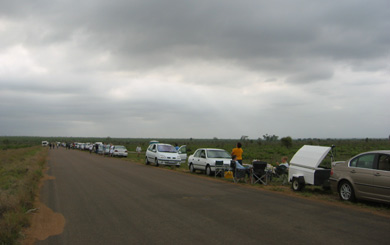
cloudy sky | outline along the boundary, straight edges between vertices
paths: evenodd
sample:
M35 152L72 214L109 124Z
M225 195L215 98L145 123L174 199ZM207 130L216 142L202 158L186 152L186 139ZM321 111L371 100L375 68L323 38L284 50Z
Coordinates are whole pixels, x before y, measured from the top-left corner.
M386 0L333 0L323 1L301 0L280 1L252 0L83 0L18 0L12 1L0 0L0 135L15 136L55 136L173 138L238 138L245 134L255 140L266 133L297 138L384 138L390 135L390 2Z

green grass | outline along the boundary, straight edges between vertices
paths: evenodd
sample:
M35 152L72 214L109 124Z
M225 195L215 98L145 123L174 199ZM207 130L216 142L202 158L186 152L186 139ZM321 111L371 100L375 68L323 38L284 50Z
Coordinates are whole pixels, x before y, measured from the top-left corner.
M33 207L34 200L38 190L38 183L43 175L42 172L46 160L47 150L39 146L34 147L0 150L0 159L1 163L0 168L0 244L15 244L20 237L21 230L29 225L29 216L25 213Z

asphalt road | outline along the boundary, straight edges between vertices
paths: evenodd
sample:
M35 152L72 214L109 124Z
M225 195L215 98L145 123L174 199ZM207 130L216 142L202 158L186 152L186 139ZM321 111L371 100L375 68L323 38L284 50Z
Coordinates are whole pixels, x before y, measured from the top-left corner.
M41 201L54 211L62 214L67 219L63 233L35 243L38 244L253 244L390 244L390 219L368 213L309 200L284 195L192 174L181 173L160 167L142 165L119 159L113 159L74 150L61 149L50 150L48 174L56 178L45 182L41 190Z

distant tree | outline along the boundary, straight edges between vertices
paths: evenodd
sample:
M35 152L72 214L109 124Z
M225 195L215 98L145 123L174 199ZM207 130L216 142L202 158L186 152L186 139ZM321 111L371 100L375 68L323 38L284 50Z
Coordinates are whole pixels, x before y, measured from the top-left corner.
M216 137L214 137L213 140L216 141L219 139Z
M248 140L248 137L250 136L247 136L243 135L242 137L241 135L240 141L244 141Z
M290 148L292 145L292 138L289 136L281 138L281 144L287 148Z
M273 136L266 134L264 136L263 134L263 139L266 141L277 141L279 137L275 135L271 135Z

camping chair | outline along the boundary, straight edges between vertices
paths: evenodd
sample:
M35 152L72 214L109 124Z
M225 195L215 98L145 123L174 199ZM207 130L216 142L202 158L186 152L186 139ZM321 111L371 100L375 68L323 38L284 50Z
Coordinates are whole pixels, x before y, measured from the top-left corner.
M232 160L231 163L230 167L231 167L233 174L233 179L235 183L237 183L239 179L245 179L246 171L245 169L240 169L236 167L236 162Z
M252 175L252 184L261 183L265 185L267 185L268 181L268 171L264 170L267 166L267 162L259 161L255 161L251 164L253 164Z
M288 168L284 165L280 165L275 168L275 174L277 178L281 178L282 179L282 183L283 185L287 183Z
M223 162L224 161L216 161L215 164L215 178L217 175L221 175L223 178L225 168Z

